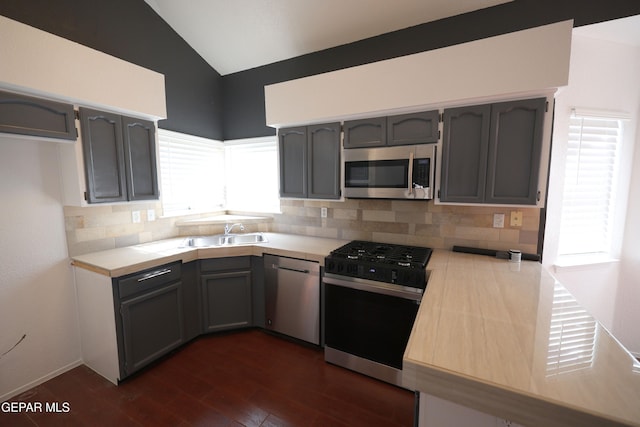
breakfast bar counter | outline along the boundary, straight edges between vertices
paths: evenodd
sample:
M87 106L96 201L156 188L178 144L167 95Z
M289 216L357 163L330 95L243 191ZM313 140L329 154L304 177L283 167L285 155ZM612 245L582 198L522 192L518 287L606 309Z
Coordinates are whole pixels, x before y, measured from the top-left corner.
M483 256L436 250L429 263L430 277L403 360L403 381L408 388L420 391L422 412L420 416L420 426L438 425L430 421L439 408L452 407L506 419L527 426L640 426L640 363L601 325L537 262L525 261L519 263Z

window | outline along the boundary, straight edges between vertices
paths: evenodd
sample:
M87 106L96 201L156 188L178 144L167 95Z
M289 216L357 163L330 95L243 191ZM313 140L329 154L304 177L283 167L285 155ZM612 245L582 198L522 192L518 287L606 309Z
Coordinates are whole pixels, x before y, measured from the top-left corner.
M161 186L161 193L164 215L180 215L228 210L248 212L279 212L277 139L274 137L235 141L227 143L159 129L158 131Z
M280 208L279 199L279 182L277 141L275 137L225 142L226 160L226 210L252 212L279 212Z
M224 205L224 146L222 142L159 129L158 132L161 187L161 193L164 215L175 215L217 211L221 210Z
M588 115L581 115L573 113L570 119L569 134L559 240L559 255L596 254L609 254L612 249L613 223L620 149L623 130L623 119L614 117L600 117Z

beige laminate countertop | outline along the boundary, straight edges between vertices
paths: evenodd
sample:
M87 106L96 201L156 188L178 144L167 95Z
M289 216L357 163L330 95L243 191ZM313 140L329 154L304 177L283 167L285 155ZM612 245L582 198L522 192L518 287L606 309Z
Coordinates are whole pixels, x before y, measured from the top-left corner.
M261 256L266 253L315 261L324 266L324 259L331 251L349 242L343 240L276 233L263 233L269 241L259 244L203 248L183 247L184 237L170 239L127 247L108 250L72 257L72 262L74 266L87 269L111 277L118 277L175 261L187 262L199 259L215 258L252 255Z
M619 343L615 338L580 306L566 290L537 262L523 261L520 265L484 256L435 250L429 263L430 277L404 357L403 380L411 388L528 426L640 426L640 364Z

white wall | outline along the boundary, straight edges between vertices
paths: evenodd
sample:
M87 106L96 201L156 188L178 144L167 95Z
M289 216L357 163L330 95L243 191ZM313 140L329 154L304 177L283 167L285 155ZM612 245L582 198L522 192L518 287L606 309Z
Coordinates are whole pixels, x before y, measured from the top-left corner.
M634 167L632 172L627 213L627 220L624 235L620 267L618 292L613 330L617 338L631 350L636 356L640 356L640 311L639 307L640 301L640 131L636 132L635 149L633 160ZM640 47L637 54L640 58Z
M57 143L48 141L36 141L1 136L0 141L0 196L2 200L0 217L0 354L5 353L25 335L25 339L12 350L0 358L0 402L80 363L81 359L74 283L67 253L59 174Z
M101 52L2 16L0 16L0 87L16 91L101 109L137 116L143 116L152 120L166 118L166 108L164 75L127 62Z
M362 117L369 117L463 104L480 103L498 99L517 98L540 94L546 90L565 85L567 81L572 21L565 21L456 45L297 79L265 86L266 125L277 127L326 122Z
M634 271L636 278L640 276L640 257L625 255L640 248L640 197L638 190L640 183L640 149L633 151L638 139L636 130L640 109L640 47L589 38L574 32L572 44L569 85L557 93L548 199L547 226L545 236L544 264L572 293L580 303L584 306L632 352L640 354L640 330L634 325L640 325L640 312L633 305L639 302L638 279L632 279ZM626 127L626 150L622 156L622 165L627 177L634 171L635 187L631 186L631 195L628 213L625 205L622 214L626 213L627 224L625 229L624 219L618 218L616 222L624 255L620 262L580 267L556 268L561 199L564 182L564 168L569 116L572 107L597 110L607 110L625 112L635 118ZM622 192L630 192L627 186Z

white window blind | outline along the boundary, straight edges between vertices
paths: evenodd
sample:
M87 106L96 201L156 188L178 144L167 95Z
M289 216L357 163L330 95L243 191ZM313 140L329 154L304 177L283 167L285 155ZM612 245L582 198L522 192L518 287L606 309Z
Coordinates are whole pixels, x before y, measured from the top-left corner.
M559 255L609 253L612 246L612 223L617 181L618 155L622 139L623 123L622 119L609 117L579 116L574 114L570 119L568 144L559 241Z
M595 319L587 313L564 287L557 283L554 287L554 294L548 344L547 365L547 376L553 376L576 371L582 369L591 368L593 364L598 331Z
M222 142L164 130L158 129L160 174L161 180L161 196L164 214L171 215L218 211L224 206L224 184L225 180L224 147Z
M275 137L225 143L226 159L226 208L233 211L254 212L279 212L280 208L279 201L279 181L277 139Z

